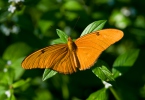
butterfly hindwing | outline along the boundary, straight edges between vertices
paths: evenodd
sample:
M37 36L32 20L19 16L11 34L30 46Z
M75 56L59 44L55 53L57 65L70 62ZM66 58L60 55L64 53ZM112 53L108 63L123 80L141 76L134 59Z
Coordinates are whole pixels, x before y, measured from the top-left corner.
M60 61L55 64L52 69L53 69L61 73L68 74L70 74L77 71L78 63L77 57L76 57L75 53L70 51L69 49L67 52Z

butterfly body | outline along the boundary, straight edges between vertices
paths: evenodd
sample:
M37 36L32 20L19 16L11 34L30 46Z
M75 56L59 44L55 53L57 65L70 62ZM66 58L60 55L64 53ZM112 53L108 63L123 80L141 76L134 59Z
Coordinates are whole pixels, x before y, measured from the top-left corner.
M112 44L120 40L123 36L123 32L119 30L115 29L103 29L105 30L96 31L89 34L83 36L73 41L69 36L67 44L58 44L50 46L47 47L39 50L26 57L22 63L22 67L26 69L39 68L49 68L64 74L70 74L75 72L78 70L84 70L89 68L94 65L94 64L102 52L106 49Z

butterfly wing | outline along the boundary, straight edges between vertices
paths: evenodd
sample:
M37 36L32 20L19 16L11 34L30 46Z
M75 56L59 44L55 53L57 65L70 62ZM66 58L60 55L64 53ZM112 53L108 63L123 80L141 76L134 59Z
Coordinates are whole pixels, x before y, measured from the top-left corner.
M68 48L67 44L58 44L56 45L48 46L48 47L41 49L33 53L27 57L26 57L22 63L22 67L25 69L40 68L49 68L59 72L62 73L66 74L76 72L76 58L74 53L69 51Z
M90 68L96 61L101 53L106 49L112 44L120 40L123 36L123 32L119 30L113 29L103 29L105 30L96 31L89 34L83 36L79 38L75 41L75 43L77 47L77 52L76 52L78 59L80 63L80 68L78 69L83 70Z
M78 38L75 42L77 49L75 50L72 49L73 45L69 45L70 42L67 43L69 44L59 44L47 47L39 50L26 57L22 63L22 67L26 69L39 68L49 68L64 74L70 74L77 71L77 68L81 69L79 70L84 70L91 67L95 62L101 53L112 44L119 40L123 37L123 32L118 30L112 29L106 29L104 30L96 31ZM69 46L71 47L68 47Z

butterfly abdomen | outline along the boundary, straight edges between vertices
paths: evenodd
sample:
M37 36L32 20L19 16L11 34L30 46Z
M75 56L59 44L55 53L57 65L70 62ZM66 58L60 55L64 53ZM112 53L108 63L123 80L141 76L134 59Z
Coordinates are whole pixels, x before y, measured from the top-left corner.
M67 43L70 54L71 57L70 57L72 60L74 65L74 69L76 73L76 70L80 68L80 64L76 53L77 51L77 47L75 43L76 42L72 42L74 41L69 37L68 39L68 43Z

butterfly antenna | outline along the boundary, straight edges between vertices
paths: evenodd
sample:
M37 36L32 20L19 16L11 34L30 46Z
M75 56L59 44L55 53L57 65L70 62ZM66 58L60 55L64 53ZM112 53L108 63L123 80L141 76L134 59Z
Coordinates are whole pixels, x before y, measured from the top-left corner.
M77 21L76 21L74 26L73 29L74 30L80 18L80 15L77 19Z

